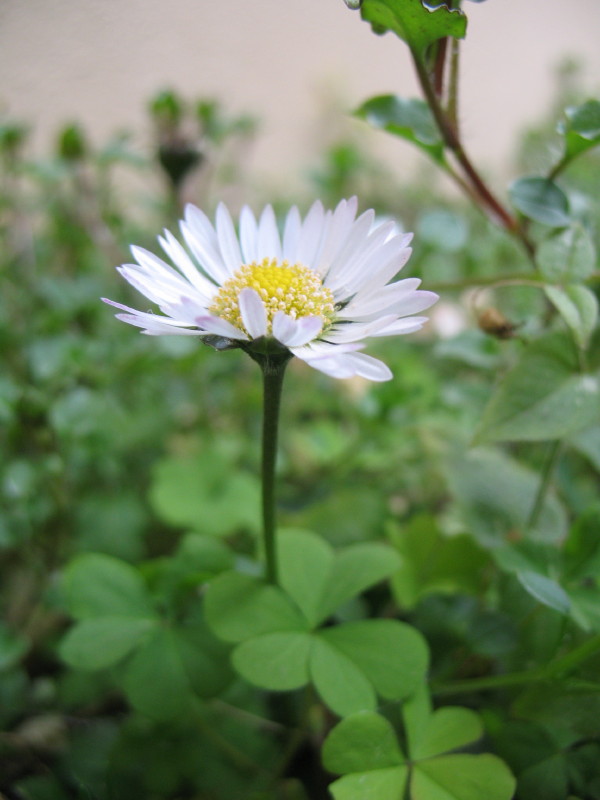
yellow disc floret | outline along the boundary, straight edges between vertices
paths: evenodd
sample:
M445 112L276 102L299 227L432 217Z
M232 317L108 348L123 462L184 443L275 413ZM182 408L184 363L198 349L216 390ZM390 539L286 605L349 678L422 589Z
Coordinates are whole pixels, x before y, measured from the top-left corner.
M261 296L267 312L268 333L272 333L272 321L276 311L282 311L295 319L310 316L318 316L322 318L325 326L330 325L334 312L334 300L332 292L324 286L318 274L309 268L299 264L290 265L287 261L279 262L275 259L265 258L260 264L254 263L241 266L222 286L209 309L210 313L225 319L239 329L245 331L239 308L238 297L241 290L245 288L252 288Z

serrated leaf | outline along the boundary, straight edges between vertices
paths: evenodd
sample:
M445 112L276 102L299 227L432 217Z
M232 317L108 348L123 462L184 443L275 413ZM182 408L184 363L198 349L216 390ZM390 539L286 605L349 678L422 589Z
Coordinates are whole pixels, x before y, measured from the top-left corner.
M548 286L544 288L546 294L571 330L579 347L585 349L595 328L598 317L598 302L594 293L584 285L573 284L562 288Z
M411 759L425 759L457 749L480 739L483 734L483 727L479 716L474 712L468 709L459 707L443 707L434 712L429 719L428 724L423 734L411 751Z
M596 261L596 254L593 241L586 229L578 223L555 235L543 240L536 251L536 263L542 274L550 283L574 283L585 280L594 272Z
M323 762L326 769L337 774L375 770L401 765L405 759L399 747L395 731L389 721L376 712L363 711L346 717L328 735L323 747Z
M332 566L329 579L320 598L318 612L319 620L323 620L338 609L342 604L356 596L371 586L390 576L400 565L400 558L393 549L386 545L375 543L365 543L350 546L337 554Z
M309 681L308 659L312 644L311 634L292 632L278 632L255 637L239 645L234 651L232 658L236 670L247 680L257 686L274 691L293 690L303 686Z
M359 668L345 655L319 635L314 635L313 640L309 666L312 682L325 704L340 716L347 716L356 712L366 710L374 711L376 707L376 696L372 685Z
M555 581L542 574L531 571L517 572L517 577L523 588L537 600L543 604L563 614L568 614L570 607L570 599L562 587Z
M579 106L567 108L565 112L565 121L560 124L558 130L565 136L565 157L569 160L600 143L600 101L593 99Z
M424 151L437 163L444 164L444 144L432 114L427 104L419 99L407 99L392 95L382 95L370 99L360 106L354 113L358 118L363 119L374 127L404 139L414 144Z
M422 57L429 45L441 38L449 37L464 38L466 31L467 18L459 11L449 9L445 4L431 10L419 0L363 0L361 11L362 18L371 24L375 33L391 31L401 38L418 57Z
M563 227L569 225L570 221L568 199L558 185L549 179L541 177L524 177L512 183L509 189L509 196L514 207L527 217L531 219L551 227Z
M143 581L139 572L129 564L107 555L87 554L78 557L69 563L65 571L62 584L70 614L77 619L83 619L111 615L121 615L129 617L147 617L155 614Z
M346 775L334 782L328 787L335 800L397 800L404 797L408 774L408 766L398 766L398 767L379 770L371 772Z
M232 571L223 574L209 584L205 599L205 615L210 628L219 638L229 642L240 642L262 634L283 631L302 631L308 628L307 622L300 612L280 589L248 576Z
M59 648L59 653L63 661L76 669L89 670L99 670L113 665L120 661L140 644L157 624L155 620L118 616L109 616L86 619L71 628L61 642Z
M516 365L506 374L485 410L476 441L534 441L559 439L591 425L600 418L600 379L595 375L579 373L576 351L569 339L560 334L550 334L532 343L525 351Z
M301 531L283 530L279 536L279 547L278 560L281 585L298 606L312 626L317 623L320 600L329 579L334 556L332 548L321 538L312 533Z
M348 623L323 630L319 636L350 659L368 679L383 698L396 700L409 696L423 680L428 666L428 649L423 637L412 627L394 620L377 620L376 619Z
M415 767L411 783L411 799L416 800L489 800L511 800L515 789L516 781L505 764L495 756L486 754L480 755L464 755L460 754L440 757L422 762Z

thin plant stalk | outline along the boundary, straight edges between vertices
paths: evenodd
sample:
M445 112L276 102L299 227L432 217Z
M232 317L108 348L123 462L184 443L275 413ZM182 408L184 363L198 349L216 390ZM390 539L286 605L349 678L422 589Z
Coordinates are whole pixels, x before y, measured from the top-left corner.
M279 423L282 387L285 371L290 355L286 353L274 357L266 356L259 361L263 374L263 417L262 440L262 498L263 542L266 566L265 573L266 580L272 584L278 584L276 526L276 501L275 480Z

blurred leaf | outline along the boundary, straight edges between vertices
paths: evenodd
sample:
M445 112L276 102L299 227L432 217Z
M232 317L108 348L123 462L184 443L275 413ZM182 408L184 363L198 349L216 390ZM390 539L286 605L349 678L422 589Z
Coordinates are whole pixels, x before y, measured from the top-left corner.
M349 622L339 626L324 629L320 636L356 664L373 685L380 696L386 699L398 699L408 697L424 679L428 663L428 648L423 638L413 627L394 620L369 620Z
M569 444L586 457L599 473L600 471L600 426L598 425L578 432L569 438Z
M570 221L568 199L562 190L552 181L546 178L538 177L524 177L513 182L509 188L510 199L515 208L527 217L531 219L551 227L563 227L569 225Z
M477 449L464 456L452 458L447 467L447 475L450 487L457 500L465 524L470 533L484 546L495 547L508 540L517 540L524 536L539 484L539 475L498 451ZM559 542L566 533L567 520L564 508L549 491L535 528L527 534L534 541Z
M457 749L476 741L483 736L483 728L479 716L469 709L457 707L443 707L433 713L422 736L411 750L411 759L425 759Z
M469 229L464 217L454 212L444 209L434 209L427 212L420 217L417 229L417 234L420 242L425 242L441 252L457 252L464 248L468 242Z
M313 638L309 634L300 632L277 632L257 636L240 644L233 653L233 663L239 674L255 685L272 691L293 690L303 686L309 681L308 660Z
M565 570L567 578L577 580L600 577L600 503L585 510L574 522L564 543Z
M575 224L567 229L545 239L541 242L536 252L536 262L542 274L550 283L574 283L585 280L593 273L596 263L596 254L593 241L586 229L579 224Z
M452 36L456 38L464 38L466 31L467 18L459 11L452 11L443 5L433 9L428 8L419 0L362 0L361 15L364 20L371 23L374 32L380 34L391 30L407 44L417 57L421 58L429 45L441 38Z
M288 530L279 533L279 568L281 585L298 606L311 625L316 625L319 620L319 610L321 598L329 579L334 557L332 548L321 538L309 532Z
M439 164L444 164L444 144L428 105L420 99L407 99L392 95L382 95L370 99L361 105L353 114L359 118L363 119L374 127L385 131L413 143Z
M302 631L307 629L307 622L290 600L279 588L265 584L253 578L234 572L226 572L210 583L205 598L205 608L206 618L211 628L218 637L228 642L240 642L263 634L284 631Z
M569 597L561 586L553 580L541 574L531 571L517 572L517 577L523 588L537 600L543 604L563 614L569 613L570 603Z
M141 576L135 568L113 557L96 554L87 554L75 558L66 568L63 580L63 588L70 614L78 619L84 619L104 616L153 617L154 611Z
M600 379L595 375L580 373L577 356L570 340L561 334L551 333L533 342L523 353L518 363L507 373L492 397L484 413L477 436L477 441L531 441L557 439L568 436L600 419Z
M598 314L598 301L594 293L585 286L573 284L563 288L545 286L546 295L560 313L566 323L572 331L578 346L584 349L587 345L596 325Z
M565 120L559 124L558 130L565 138L565 157L569 160L600 143L600 100L590 100L580 106L570 107L565 110Z
M18 664L21 659L28 649L29 645L25 638L13 632L7 627L0 622L0 672L7 670Z
M392 587L399 604L405 608L413 607L423 595L438 592L465 592L476 593L482 582L482 570L489 560L484 552L467 536L444 536L440 531L434 518L424 515L412 517L409 524L392 532L392 541L402 558L400 567L392 577Z
M59 653L64 662L77 669L90 670L103 669L116 663L121 660L141 643L148 634L157 624L156 620L121 616L106 616L90 619L86 619L72 627L60 643Z
M317 635L313 637L309 668L312 682L325 704L341 717L364 710L374 711L376 707L376 698L374 688L363 672L352 660L321 636Z
M339 608L342 604L393 574L400 564L400 560L392 548L383 544L373 543L363 543L349 546L338 553L333 563L328 581L319 602L319 619L323 620Z
M353 773L342 777L328 787L335 800L396 800L405 796L405 789L408 776L408 767L403 765L396 767L371 771L367 773Z
M411 798L418 800L425 798L429 800L480 800L484 797L488 800L512 800L516 782L508 769L500 759L492 755L466 755L460 754L440 757L420 762L415 769L411 784Z
M376 770L401 765L405 760L398 744L395 731L388 720L374 712L364 711L345 717L328 735L323 747L323 763L330 772L341 774L366 770Z

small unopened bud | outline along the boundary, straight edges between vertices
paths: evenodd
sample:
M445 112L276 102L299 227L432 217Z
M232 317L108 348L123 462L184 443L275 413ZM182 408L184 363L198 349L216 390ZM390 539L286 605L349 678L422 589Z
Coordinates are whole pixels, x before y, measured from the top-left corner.
M478 325L480 329L486 333L499 339L508 339L513 337L518 325L509 321L499 310L493 307L488 307L480 312L478 316Z

